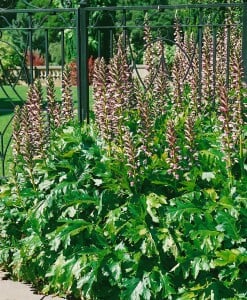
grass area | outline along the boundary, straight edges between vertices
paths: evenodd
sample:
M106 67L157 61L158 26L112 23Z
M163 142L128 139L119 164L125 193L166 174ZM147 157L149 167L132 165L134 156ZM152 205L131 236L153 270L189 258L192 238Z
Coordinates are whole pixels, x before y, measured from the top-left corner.
M25 99L26 99L27 91L27 86L23 86L19 85L14 88L13 90L10 86L2 86L0 89L0 113L2 109L8 110L6 109L13 110L16 105L22 105Z
M0 132L3 136L3 148L4 152L8 145L8 144L10 141L12 133L12 127L10 122L13 116L13 112L1 112L1 109L0 112ZM5 165L5 172L8 173L9 165L8 161L10 160L11 156L11 147L8 147L6 154ZM2 166L0 169L0 177L3 175ZM2 146L0 142L1 152L2 150Z

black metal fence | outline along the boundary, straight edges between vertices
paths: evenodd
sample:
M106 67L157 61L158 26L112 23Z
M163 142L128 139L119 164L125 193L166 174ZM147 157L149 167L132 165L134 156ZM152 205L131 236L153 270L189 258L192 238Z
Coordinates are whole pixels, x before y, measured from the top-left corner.
M175 43L174 36L174 21L179 20L181 31L189 31L194 34L195 38L196 51L198 51L198 63L199 73L202 73L202 50L204 31L209 27L212 36L214 59L216 59L217 44L219 40L218 32L224 27L226 28L226 51L230 50L231 34L232 30L238 28L241 33L242 51L244 70L244 80L247 81L247 3L184 5L170 5L119 7L90 7L87 1L81 1L78 7L44 8L29 7L24 9L16 9L0 8L0 91L2 96L0 100L0 123L2 114L12 114L16 104L20 104L25 101L19 93L18 88L20 83L32 84L37 74L35 70L36 66L35 57L43 60L45 77L49 74L54 67L54 63L58 64L61 69L67 64L75 60L77 67L77 82L78 116L79 121L89 120L89 93L88 60L89 56L104 57L108 60L113 55L117 37L121 35L129 57L129 62L141 79L137 65L144 64L143 57L145 46L143 38L143 32L146 22L147 14L150 28L154 40L159 39L163 41L170 50ZM0 149L1 171L0 175L5 176L6 157L10 142L7 132L11 129L11 119L5 124L0 124ZM229 76L229 60L226 60L226 72L225 77L227 82ZM14 101L7 87L11 89L18 101ZM6 61L5 53L9 51L8 58L12 56L12 61ZM230 15L231 23L224 22ZM13 67L14 63L18 66L13 74ZM70 4L69 0L60 2Z
M79 38L78 15L78 9L69 7L53 8L47 7L39 8L28 5L25 9L16 9L2 8L0 3L0 107L0 176L6 176L6 160L12 155L8 155L11 151L10 147L11 139L11 126L15 105L21 105L25 102L26 94L23 90L27 90L27 86L33 83L35 79L41 77L41 71L43 79L53 73L55 81L61 82L61 76L64 66L74 60L76 60L77 46L76 42ZM69 53L74 51L74 57Z

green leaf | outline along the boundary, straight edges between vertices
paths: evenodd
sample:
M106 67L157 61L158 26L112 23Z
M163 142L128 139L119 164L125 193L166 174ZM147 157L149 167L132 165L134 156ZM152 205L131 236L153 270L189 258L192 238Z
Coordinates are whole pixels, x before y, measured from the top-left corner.
M163 299L168 299L168 297L174 294L176 294L176 292L173 286L172 279L172 278L169 274L165 273L161 273L161 281L163 290L162 293Z
M50 189L54 183L54 180L45 179L47 180L43 180L39 185L39 188L41 191Z
M97 269L91 269L90 271L86 272L86 274L80 278L77 282L77 288L82 290L83 291L83 295L87 298L89 297L93 284L97 281Z
M113 262L108 265L108 266L110 270L111 274L112 277L115 283L119 281L121 277L121 267L119 263L120 262Z
M151 288L153 294L156 295L162 290L162 283L161 283L163 279L163 275L160 271L158 267L159 266L155 266L151 272L150 276L150 280Z
M203 257L194 257L196 258L191 261L191 268L194 279L196 279L198 276L200 271L210 271L210 262L206 256L201 256Z
M86 229L90 229L94 226L90 223L82 219L76 219L74 220L61 220L58 222L64 222L66 223L61 226L57 227L57 229L53 232L47 236L51 241L50 240L51 249L57 251L57 250L61 243L63 241L64 245L66 249L70 244L71 237L77 235Z
M240 238L238 230L236 224L236 219L230 215L227 211L219 211L217 215L216 216L216 220L218 224L216 227L217 230L221 232L224 232L224 234L235 241L238 241Z
M207 197L208 196L212 201L216 202L216 201L219 197L215 189L213 188L209 188L211 189L206 189L203 191Z
M121 263L120 261L116 261L112 258L109 258L111 259L107 261L105 266L103 268L103 275L109 277L109 281L111 284L113 286L120 283L120 281L122 273L121 267Z
M175 241L176 237L176 233L174 231L174 236L175 234L174 238L171 233L168 229L164 227L162 229L161 226L158 230L157 235L157 237L162 244L162 248L164 252L165 253L169 253L169 252L173 254L176 259L177 257L179 252L178 247Z
M74 148L76 149L72 149L66 152L63 152L62 157L65 158L71 158L76 155L76 154L80 152L81 148L80 150L80 147L76 148L78 149Z
M202 180L205 180L209 182L213 179L215 179L215 175L214 172L203 172L201 176Z
M246 249L234 249L228 250L229 249L225 250L217 251L216 252L217 259L214 260L214 265L217 266L224 266L229 264L233 264L233 263L238 265L240 263L247 263L247 254Z
M86 298L86 299L90 299L93 297L89 296L93 293L92 288L93 290L93 284L97 282L98 278L98 273L101 272L102 268L102 261L106 253L104 250L100 250L102 251L99 251L97 256L90 257L94 259L90 260L90 259L85 263L84 263L82 267L83 275L77 282L77 288L82 291L82 296ZM86 259L85 257L82 257L82 261Z
M166 197L162 195L163 196L160 196L154 193L150 193L150 194L146 196L147 211L148 213L151 217L153 222L155 223L159 223L159 219L157 215L157 209L162 206L162 205L167 204Z
M95 184L96 187L97 185L97 187L103 184L103 180L101 179L93 179L93 180Z
M144 299L147 300L151 299L150 282L149 276L148 273L145 273L142 279L136 278L132 278L124 281L124 285L125 289L123 293L122 294L120 299L125 300L123 299L138 300Z
M175 220L180 222L184 219L182 218L188 218L191 222L194 218L194 215L200 216L202 213L202 209L196 206L193 202L189 202L185 203L179 200L180 201L176 201L176 206L174 207L168 207L167 220L170 222L174 222Z
M224 239L224 234L220 233L219 232L215 230L202 229L199 229L192 231L190 234L191 239L196 241L200 246L201 249L207 252L209 252L220 247Z

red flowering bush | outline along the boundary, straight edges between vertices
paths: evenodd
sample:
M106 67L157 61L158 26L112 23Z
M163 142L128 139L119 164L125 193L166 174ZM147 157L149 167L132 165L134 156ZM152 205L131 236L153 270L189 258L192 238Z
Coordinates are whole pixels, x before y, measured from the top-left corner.
M76 61L73 61L69 63L69 67L71 71L71 77L72 85L77 85L77 66ZM94 60L93 56L90 56L88 60L88 75L89 85L93 84L92 83L94 67L95 58Z
M32 59L32 61L33 66L41 66L45 65L45 59L43 55L41 54L40 50L36 49L36 50L31 51L33 52L27 51L26 56L26 64L29 66Z

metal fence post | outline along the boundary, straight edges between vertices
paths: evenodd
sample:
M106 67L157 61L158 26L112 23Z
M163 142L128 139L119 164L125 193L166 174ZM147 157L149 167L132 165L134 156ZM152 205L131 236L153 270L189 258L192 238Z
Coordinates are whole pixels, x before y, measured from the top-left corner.
M89 91L88 68L88 13L86 9L88 5L88 0L82 0L78 9L77 22L77 47L78 51L77 64L77 73L78 95L78 113L79 121L81 122L85 121L89 122Z
M49 44L48 29L45 29L45 58L46 74L46 78L49 74Z
M2 177L6 176L5 175L5 163L4 150L4 146L3 135L1 131L0 134L0 151L1 167Z
M28 84L33 84L34 80L33 67L33 44L32 39L33 41L33 35L32 22L33 22L32 18L32 14L30 12L28 15L29 29L28 28L29 45L29 56L30 54L29 61L30 66L29 77L30 75Z
M242 35L242 55L244 71L244 82L247 83L247 0L243 0L243 17L242 22L243 26Z

